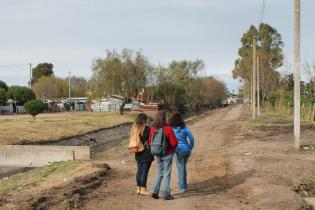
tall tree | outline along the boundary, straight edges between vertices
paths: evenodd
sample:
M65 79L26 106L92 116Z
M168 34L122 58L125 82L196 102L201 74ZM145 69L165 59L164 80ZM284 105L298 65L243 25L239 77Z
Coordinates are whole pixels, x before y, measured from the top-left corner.
M71 96L76 97L86 96L87 92L87 81L86 79L82 77L77 77L73 76L70 78L71 92ZM68 80L68 78L65 79Z
M267 24L263 23L259 25L259 30L256 29L255 26L250 26L249 30L245 33L243 35L241 39L242 46L239 49L239 58L235 62L233 73L233 77L236 78L241 77L247 85L251 79L252 72L252 68L253 60L252 62L253 40L256 36L257 39L257 54L260 60L259 64L260 76L260 87L261 93L264 100L266 97L266 93L270 90L274 89L278 84L280 78L280 74L276 70L283 65L283 52L282 48L283 46L282 38L281 34L274 28Z
M304 69L308 77L308 79L312 88L312 96L315 97L315 63L313 63L307 62L306 64L305 62Z
M52 63L41 63L36 66L36 67L32 69L32 84L33 84L38 81L39 78L45 76L53 76L54 74L53 69L54 67Z
M197 76L200 71L204 69L205 65L202 60L198 60L192 61L183 60L181 61L172 61L169 66L168 68L169 76L170 81L175 82L181 87L185 89L187 89L190 84L191 80Z
M47 76L45 76L40 78L39 78L37 82L33 85L33 89L36 95L37 100L38 99L42 99L46 98L51 99L57 99L62 97L66 97L68 94L68 84L67 80L59 78Z
M107 96L113 94L118 94L131 96L135 97L138 93L139 89L145 85L146 81L146 75L149 70L150 72L151 66L147 58L139 51L134 52L134 51L128 49L124 49L120 54L115 51L111 51L107 50L107 54L105 58L100 58L95 61L92 67L92 77L89 83L90 88L92 89L93 95L98 97Z

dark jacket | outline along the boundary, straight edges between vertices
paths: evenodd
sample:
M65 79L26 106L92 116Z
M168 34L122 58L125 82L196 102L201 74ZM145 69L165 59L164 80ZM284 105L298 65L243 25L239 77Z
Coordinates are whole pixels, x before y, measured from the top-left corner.
M154 160L154 156L150 153L149 138L150 131L150 127L146 126L143 132L143 135L140 136L140 139L143 144L145 149L144 151L140 153L136 153L135 155L135 159L138 161L143 162L152 162Z

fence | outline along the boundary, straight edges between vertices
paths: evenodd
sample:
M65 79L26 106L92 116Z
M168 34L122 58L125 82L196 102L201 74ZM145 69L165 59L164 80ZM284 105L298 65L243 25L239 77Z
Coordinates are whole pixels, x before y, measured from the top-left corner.
M93 112L106 112L115 111L119 111L121 104L122 103L114 103L112 104L106 103L102 104L92 104L91 106L91 110L92 108ZM125 109L130 109L132 108L132 104L125 104Z

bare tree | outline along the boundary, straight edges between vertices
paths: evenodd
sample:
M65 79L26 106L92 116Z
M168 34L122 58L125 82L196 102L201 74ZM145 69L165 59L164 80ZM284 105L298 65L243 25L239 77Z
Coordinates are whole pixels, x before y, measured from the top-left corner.
M315 62L311 63L310 62L306 62L304 65L304 70L306 74L308 77L309 82L313 84L312 90L313 96L314 98L315 96Z

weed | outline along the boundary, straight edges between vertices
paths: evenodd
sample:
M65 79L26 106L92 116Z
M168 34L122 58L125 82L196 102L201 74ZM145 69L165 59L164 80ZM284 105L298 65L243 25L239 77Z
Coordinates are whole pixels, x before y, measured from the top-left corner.
M22 173L11 176L6 180L2 179L1 181L0 179L0 196L4 196L10 194L12 194L21 190L26 189L32 186L36 186L39 182L52 175L56 175L63 174L68 171L75 168L79 165L79 161L67 161L63 162L57 163L40 168L38 168Z

